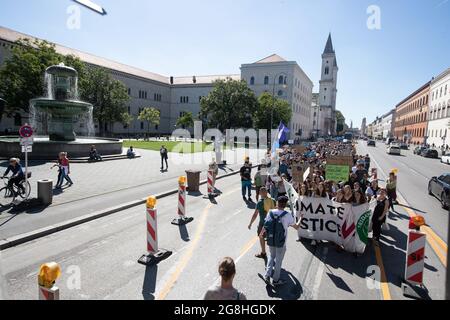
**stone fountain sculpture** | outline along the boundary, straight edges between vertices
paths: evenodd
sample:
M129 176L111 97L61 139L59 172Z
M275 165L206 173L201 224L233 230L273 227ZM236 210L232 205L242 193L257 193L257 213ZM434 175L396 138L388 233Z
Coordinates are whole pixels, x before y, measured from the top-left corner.
M47 114L48 118L47 128L50 141L76 141L76 136L74 130L74 119L81 114L92 112L92 105L78 100L78 74L76 70L63 64L47 67L45 74L45 78L47 89L47 97L34 99L30 100L31 108L35 108L37 112Z

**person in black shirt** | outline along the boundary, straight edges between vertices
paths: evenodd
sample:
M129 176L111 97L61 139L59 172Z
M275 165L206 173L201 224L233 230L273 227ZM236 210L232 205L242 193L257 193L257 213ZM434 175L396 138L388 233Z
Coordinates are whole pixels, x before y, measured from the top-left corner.
M249 158L247 157L243 166L241 167L240 172L241 179L242 195L244 201L247 202L246 196L246 192L248 195L248 200L249 202L253 202L251 198L251 188L252 184L251 177L251 165L249 161Z
M164 145L162 145L160 149L161 163L161 171L168 170L168 152ZM166 169L164 169L164 168L164 163L165 161Z

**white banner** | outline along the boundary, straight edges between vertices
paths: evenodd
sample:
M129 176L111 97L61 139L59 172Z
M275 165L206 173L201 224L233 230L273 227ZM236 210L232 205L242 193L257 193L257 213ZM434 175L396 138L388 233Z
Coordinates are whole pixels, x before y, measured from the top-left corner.
M301 223L298 236L316 240L327 240L343 246L346 251L351 252L363 253L365 249L368 239L369 226L376 201L366 204L355 206L348 204L337 203L326 198L299 197L298 202L298 206L297 217L301 218Z

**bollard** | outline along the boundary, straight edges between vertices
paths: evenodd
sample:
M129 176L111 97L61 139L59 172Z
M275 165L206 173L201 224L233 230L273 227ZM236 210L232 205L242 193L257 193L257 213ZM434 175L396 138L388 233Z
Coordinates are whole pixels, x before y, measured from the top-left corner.
M61 270L59 265L55 261L50 263L46 263L41 265L38 276L39 300L59 300L60 296L59 295L59 288L55 286L55 281L59 278L61 274Z
M146 265L152 265L158 263L158 262L167 258L173 253L167 250L161 249L158 248L157 218L157 210L155 207L157 202L156 197L152 196L147 199L146 206L146 214L147 248L147 254L142 255L138 260L138 263Z
M214 176L213 178L214 173L213 170L208 170L207 177L207 190L208 196L212 196L214 192Z
M423 217L419 216L413 216L409 222L409 229L406 255L405 270L405 274L402 285L402 288L404 296L419 299L425 299L429 298L427 291L423 284L423 276L426 239L426 234L419 231L421 226L425 224Z
M177 225L180 226L189 223L194 220L192 217L187 218L185 214L186 206L186 178L185 176L181 176L178 181L179 182L178 201L178 218L175 218L172 222L173 225Z

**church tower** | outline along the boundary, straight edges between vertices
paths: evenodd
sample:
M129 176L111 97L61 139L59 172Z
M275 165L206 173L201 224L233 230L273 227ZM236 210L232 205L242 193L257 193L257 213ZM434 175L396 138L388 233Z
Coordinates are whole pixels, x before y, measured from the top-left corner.
M331 32L328 37L324 51L322 55L322 65L319 95L319 103L321 110L323 122L321 130L323 135L336 135L336 107L337 85L337 77L338 69L336 57L332 42Z

